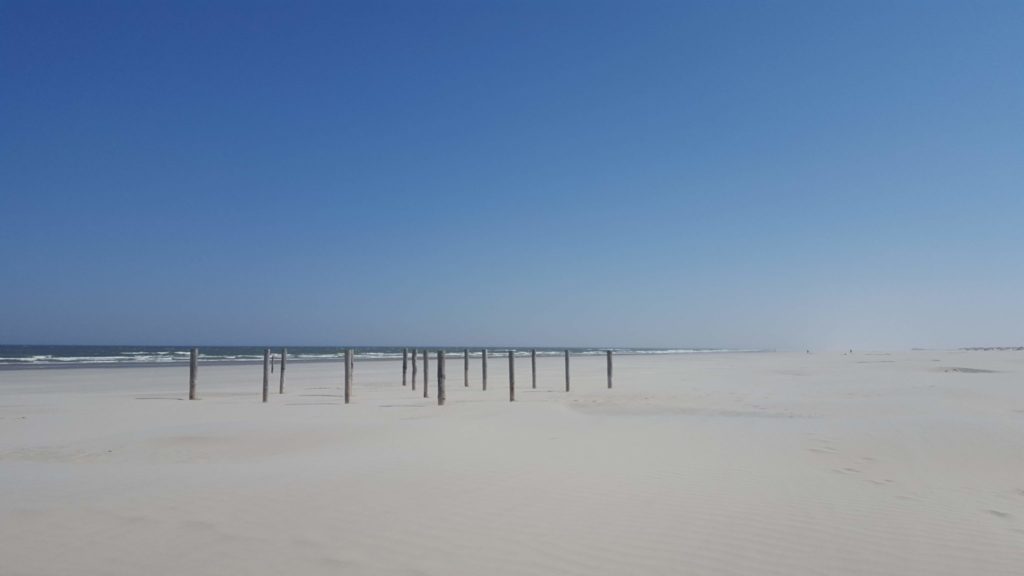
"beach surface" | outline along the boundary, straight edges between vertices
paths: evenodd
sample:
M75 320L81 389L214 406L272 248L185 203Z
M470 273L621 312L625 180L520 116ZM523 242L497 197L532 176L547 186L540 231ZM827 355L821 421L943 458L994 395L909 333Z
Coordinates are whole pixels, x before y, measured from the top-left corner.
M814 354L766 353L615 356L615 387L608 390L603 356L574 357L571 392L565 392L562 358L539 357L537 390L531 389L529 358L516 358L516 403L509 403L507 358L490 358L488 391L481 390L480 360L471 360L468 388L463 385L462 358L447 360L447 406L436 406L435 357L430 362L430 399L422 398L422 367L416 391L401 385L401 361L356 362L352 404L343 404L341 362L289 363L283 396L273 374L269 403L260 403L261 365L199 366L199 401L187 401L188 366L0 370L0 575L251 575L308 574L533 575L1016 575L1024 574L1024 351L917 351L895 353Z

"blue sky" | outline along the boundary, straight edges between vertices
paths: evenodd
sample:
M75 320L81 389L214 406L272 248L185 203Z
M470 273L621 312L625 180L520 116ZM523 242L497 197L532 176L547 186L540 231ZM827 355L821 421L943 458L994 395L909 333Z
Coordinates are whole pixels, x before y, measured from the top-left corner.
M1024 2L996 2L48 2L0 2L0 343L539 345L872 348L1023 344L1024 340Z

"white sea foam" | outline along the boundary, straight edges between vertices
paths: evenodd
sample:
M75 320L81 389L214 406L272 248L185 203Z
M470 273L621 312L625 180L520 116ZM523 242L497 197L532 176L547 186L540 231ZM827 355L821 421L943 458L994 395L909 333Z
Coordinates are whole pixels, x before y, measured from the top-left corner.
M190 351L186 349L164 350L125 350L110 354L113 350L109 347L99 349L95 355L81 354L91 347L62 347L68 351L74 350L79 354L59 354L61 353L14 355L9 354L13 350L15 354L30 347L0 347L0 353L8 352L0 357L0 365L38 365L157 364L182 363L189 361ZM653 355L743 352L755 352L759 350L701 349L677 348L670 349L642 348L609 348L617 355ZM217 353L204 352L200 347L199 360L206 362L250 362L262 360L262 353L235 352L225 348L213 348ZM291 360L325 361L343 359L345 354L344 349L304 351L300 348L293 348L288 355ZM353 348L355 357L364 360L389 360L403 358L402 348L386 349L363 349ZM531 348L515 348L497 347L487 349L489 357L507 356L510 350L518 357L528 357L531 353ZM569 349L572 356L585 356L604 355L608 349L600 348ZM458 359L463 357L465 348L441 348L446 358ZM564 349L536 349L537 355L543 357L560 356L564 354ZM435 357L438 347L415 348L418 355L426 351ZM468 348L470 357L477 359L482 356L482 348ZM281 352L276 349L272 352L277 355ZM406 348L411 352L414 348Z

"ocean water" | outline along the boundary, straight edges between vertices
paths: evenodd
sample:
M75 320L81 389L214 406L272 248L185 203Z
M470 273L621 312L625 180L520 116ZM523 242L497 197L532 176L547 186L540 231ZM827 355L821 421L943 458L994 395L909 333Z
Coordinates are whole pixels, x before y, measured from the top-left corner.
M190 348L186 346L17 345L0 345L0 367L112 365L184 364L189 361ZM262 361L264 347L248 346L199 346L199 361L224 363ZM347 347L287 346L290 361L316 361L341 360ZM682 354L747 351L751 350L654 348L611 348L615 354ZM351 346L356 357L362 359L388 359L401 358L403 347L367 347ZM572 355L604 354L607 348L569 348ZM442 350L454 356L461 356L465 347L424 347L431 351ZM539 357L563 354L564 348L536 348ZM507 354L509 347L501 348L488 348L489 355ZM528 356L530 349L514 348L517 356ZM479 357L482 351L478 348L470 348L471 357ZM271 347L272 352L277 355L282 347Z

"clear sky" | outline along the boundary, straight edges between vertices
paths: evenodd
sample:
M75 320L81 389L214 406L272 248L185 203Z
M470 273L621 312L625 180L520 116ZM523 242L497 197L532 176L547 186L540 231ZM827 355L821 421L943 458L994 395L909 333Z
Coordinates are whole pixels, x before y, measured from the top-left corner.
M507 345L677 346L799 349L1024 345L1024 2L727 2L69 2L0 0L0 343Z

